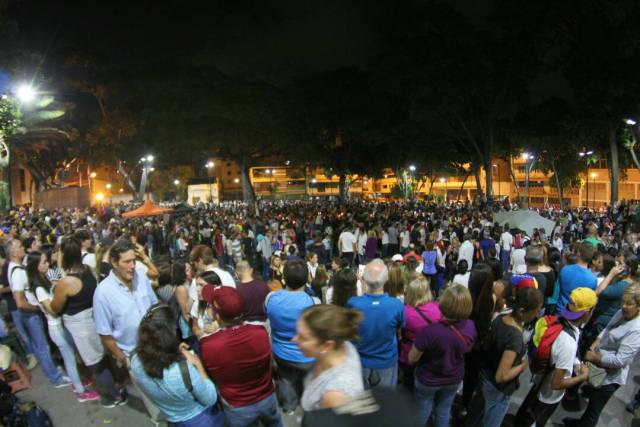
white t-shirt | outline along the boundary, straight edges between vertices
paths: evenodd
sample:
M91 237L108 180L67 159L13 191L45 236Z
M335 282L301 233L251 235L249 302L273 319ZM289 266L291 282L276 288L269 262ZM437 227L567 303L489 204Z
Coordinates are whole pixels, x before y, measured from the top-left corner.
M96 269L96 258L95 254L88 252L83 252L82 255L82 264L86 265L87 266L91 269L91 271L95 273Z
M468 288L468 284L470 275L470 272L468 272L464 274L456 274L453 279L452 283L455 285L456 284L461 285L467 288Z
M357 242L355 235L349 231L343 231L339 237L339 241L341 252L345 253L354 253L354 246Z
M523 266L526 272L526 266L525 257L526 253L525 249L521 248L520 249L516 249L511 252L511 261L512 269L511 271L517 274L521 274L520 272Z
M13 261L9 263L8 271L10 288L11 288L12 292L17 292L24 291L28 284L28 280L25 268L20 264L14 263Z
M401 243L400 244L401 248L408 248L410 243L410 235L409 231L405 229L400 234L400 239Z
M502 247L502 249L506 251L510 251L512 246L513 246L513 237L510 232L506 231L504 232L503 232L500 239L500 243Z
M48 325L53 326L61 326L62 322L60 317L53 316L47 312L43 305L42 306L42 302L48 300L52 300L52 296L42 286L36 287L35 297L36 295L38 305L45 315ZM32 294L31 292L27 292L27 294Z
M558 336L552 345L550 360L550 365L556 368L565 370L565 374L564 378L571 378L574 368L574 364L576 360L577 342L581 331L576 327L572 325L576 337L575 341L567 332L562 331ZM560 402L564 396L565 390L555 390L551 389L551 382L552 374L546 374L542 380L543 382L537 397L542 403L552 404Z

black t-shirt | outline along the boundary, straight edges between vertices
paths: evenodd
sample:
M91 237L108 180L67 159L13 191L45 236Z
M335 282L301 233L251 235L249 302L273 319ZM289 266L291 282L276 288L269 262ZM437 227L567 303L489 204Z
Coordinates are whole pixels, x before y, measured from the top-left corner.
M492 323L491 327L489 344L485 368L483 368L483 372L486 378L499 390L503 393L509 395L513 394L519 388L519 382L518 377L508 382L498 384L494 379L504 351L509 350L513 351L517 354L514 363L514 367L520 364L526 352L526 348L522 332L515 327L504 323L504 315L499 315Z
M17 310L17 307L11 291L7 293L0 294L0 300L5 300L7 305L7 309L11 312ZM9 269L9 260L6 260L2 268L0 279L0 283L4 288L9 288L8 276L9 274L8 267Z

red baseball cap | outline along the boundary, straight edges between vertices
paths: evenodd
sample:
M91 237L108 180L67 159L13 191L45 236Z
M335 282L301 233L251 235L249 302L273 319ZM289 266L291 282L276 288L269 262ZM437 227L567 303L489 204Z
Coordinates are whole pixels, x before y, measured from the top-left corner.
M222 317L226 319L234 319L239 317L245 312L245 304L243 299L236 289L228 286L222 286L215 289L213 295L214 308L220 315Z

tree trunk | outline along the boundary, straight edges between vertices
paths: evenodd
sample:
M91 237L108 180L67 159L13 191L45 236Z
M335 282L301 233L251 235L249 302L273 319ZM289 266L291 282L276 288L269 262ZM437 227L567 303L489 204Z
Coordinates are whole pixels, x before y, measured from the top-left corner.
M245 156L242 156L239 163L241 167L242 183L243 201L251 206L253 205L256 199L255 192L250 179L249 172L249 166Z
M477 192L476 197L482 197L484 194L482 188L482 186L480 176L480 170L479 166L475 163L471 166L473 167L473 172L475 177L476 183Z
M347 192L346 183L346 176L343 172L339 176L339 201L343 204L346 200L346 190Z
M471 170L468 170L466 174L463 181L458 194L456 202L459 202L461 197L461 195L464 189L464 187L471 173Z
M484 161L485 177L486 193L488 200L493 200L493 192L492 183L493 173L492 159L488 156Z
M560 210L564 210L563 195L563 187L560 180L557 170L555 160L551 160L551 164L553 171L557 189L558 193Z
M610 158L611 156L610 173L610 177L611 193L610 204L613 205L618 199L618 192L619 170L619 155L616 137L616 126L611 126L609 130ZM595 190L594 192L594 202L595 200Z

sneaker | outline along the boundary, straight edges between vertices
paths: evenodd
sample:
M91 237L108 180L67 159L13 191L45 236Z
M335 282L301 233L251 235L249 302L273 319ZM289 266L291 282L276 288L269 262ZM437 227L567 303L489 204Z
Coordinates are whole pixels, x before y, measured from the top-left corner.
M36 358L33 354L29 354L27 357L27 361L26 368L29 370L33 370L38 364L38 362Z
M126 395L122 394L117 398L115 402L116 406L122 406L127 405L128 401L128 399Z
M90 378L86 378L82 383L82 384L85 388L89 388L90 387L94 384L92 379Z
M83 393L78 394L77 397L78 402L82 402L95 401L100 399L100 394L95 391L89 390L91 391L86 391Z
M100 403L102 407L107 409L114 408L117 406L115 400L113 400L106 398L101 397L100 399Z
M629 412L633 414L634 414L637 409L640 408L640 400L634 399L633 401L626 405L625 409Z
M68 377L64 376L63 376L61 380L56 384L54 384L54 388L58 389L61 388L65 387L70 386L72 385L70 380Z

